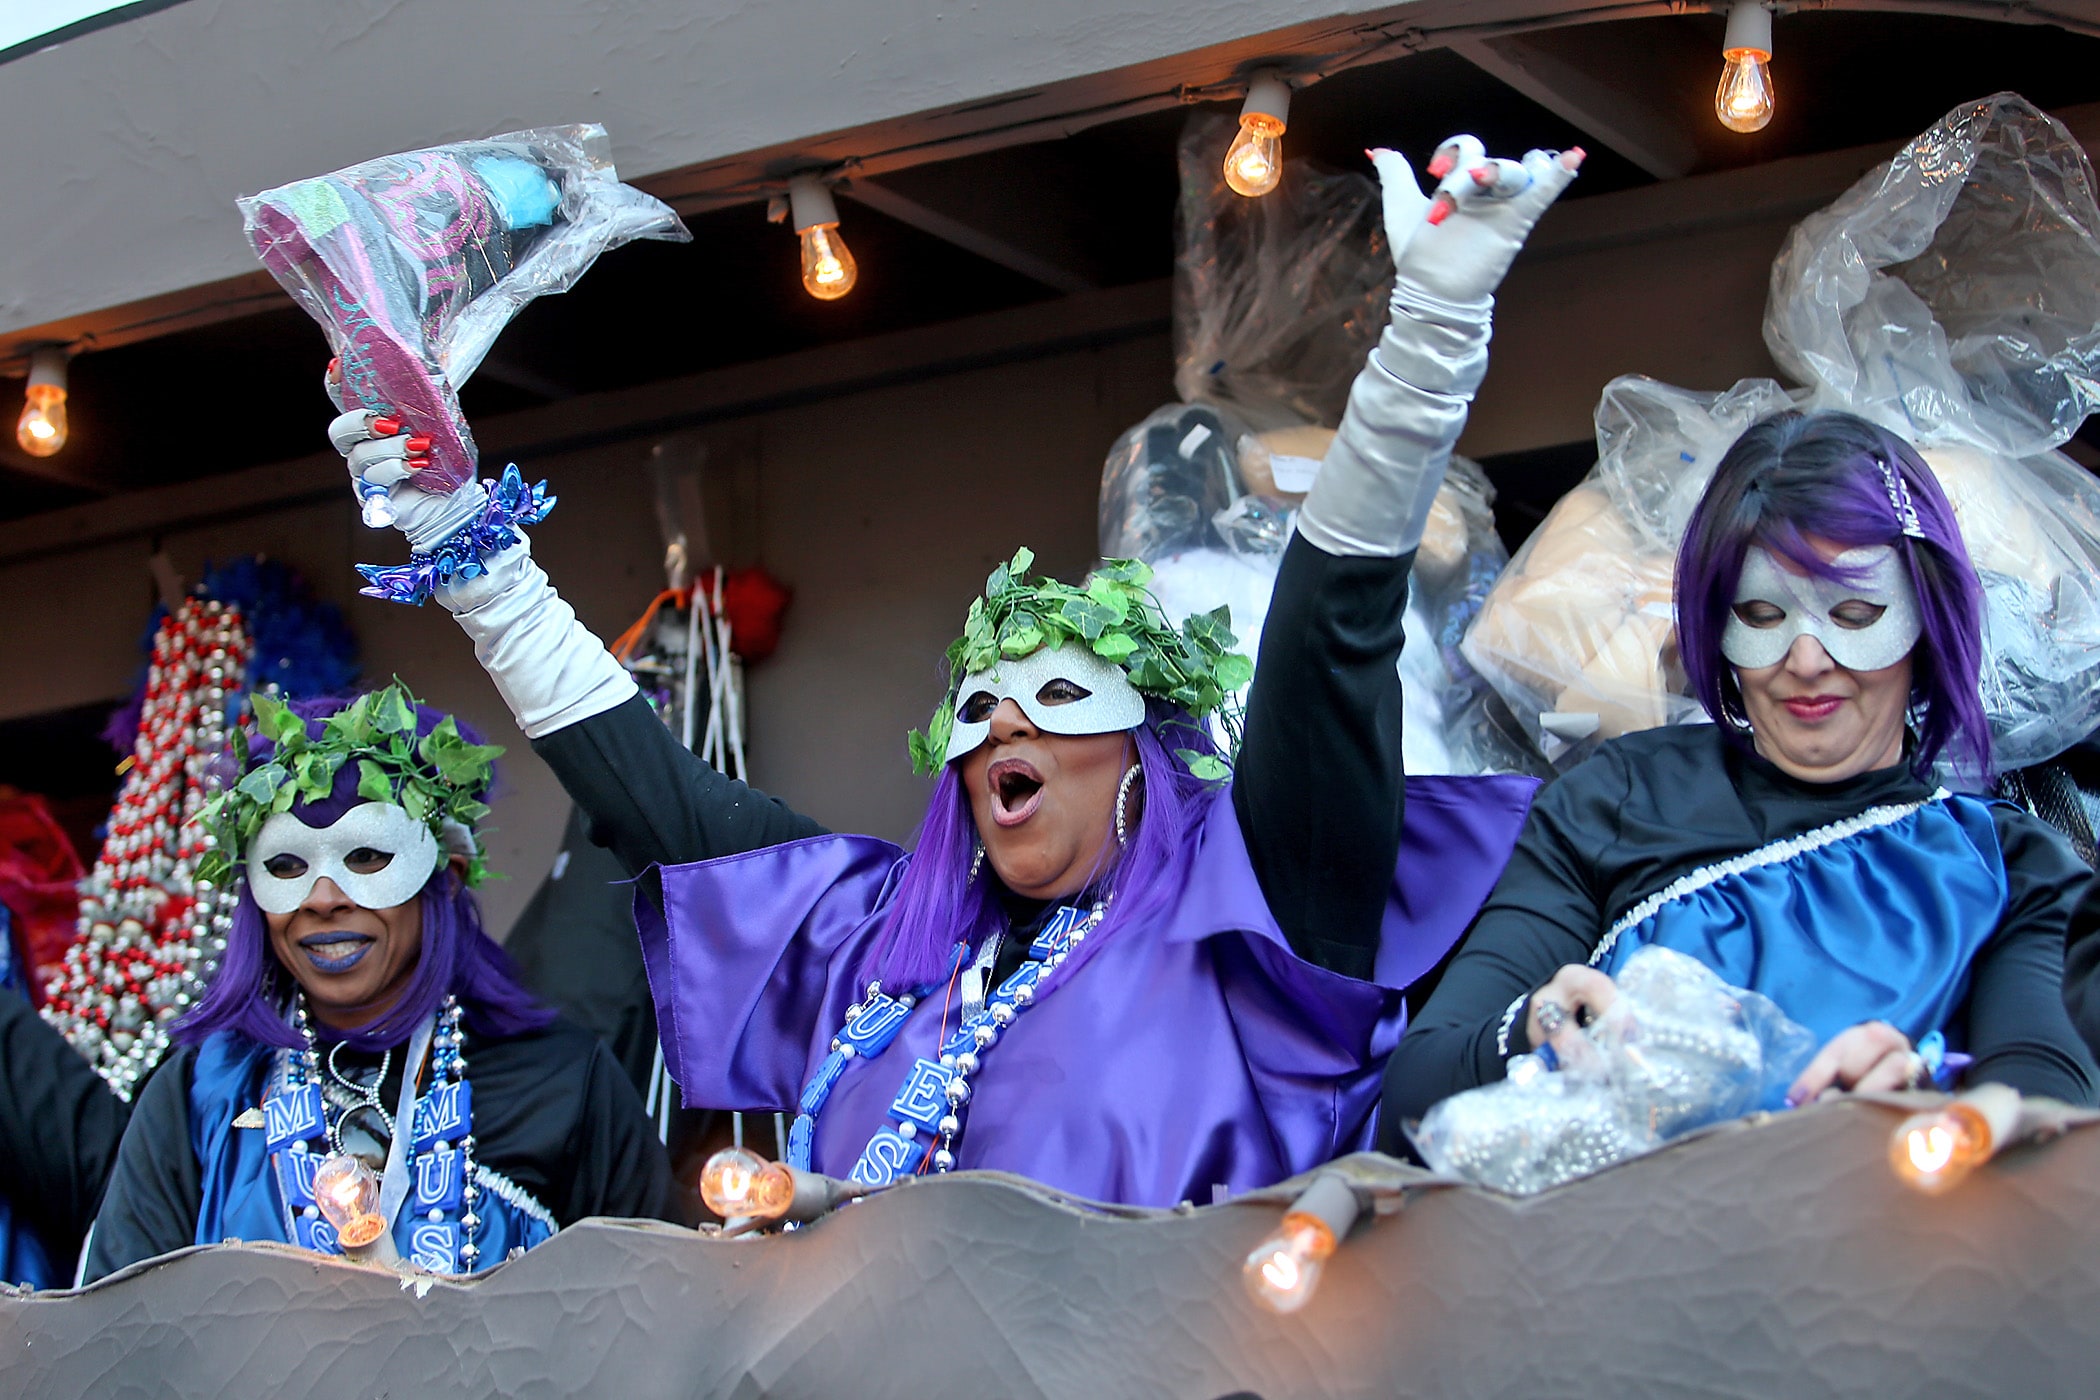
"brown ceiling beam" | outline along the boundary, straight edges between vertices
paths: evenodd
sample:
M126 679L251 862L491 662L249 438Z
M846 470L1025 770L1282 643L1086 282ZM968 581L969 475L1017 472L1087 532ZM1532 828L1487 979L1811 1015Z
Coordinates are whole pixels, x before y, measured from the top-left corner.
M1629 83L1615 83L1555 52L1546 41L1530 35L1493 39L1461 39L1449 45L1451 50L1506 86L1557 115L1600 144L1660 180L1674 180L1689 174L1700 163L1700 149L1686 132L1681 117L1651 100L1643 87ZM1661 68L1662 57L1648 53L1639 60L1644 68Z
M956 218L869 179L857 179L841 187L840 192L874 210L961 249L1067 295L1094 290L1099 286L1093 279L986 231L977 222Z

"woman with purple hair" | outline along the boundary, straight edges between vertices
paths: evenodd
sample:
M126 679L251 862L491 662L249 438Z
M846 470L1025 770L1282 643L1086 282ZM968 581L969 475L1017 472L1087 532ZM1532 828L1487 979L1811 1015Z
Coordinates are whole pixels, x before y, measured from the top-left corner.
M382 492L411 541L451 538L425 554L474 560L438 588L522 726L606 843L636 872L657 868L636 907L668 1066L692 1106L792 1113L789 1161L869 1185L961 1167L1003 1168L1091 1198L1158 1206L1271 1183L1369 1142L1381 1063L1404 1018L1402 992L1438 964L1486 893L1520 822L1529 780L1480 780L1461 798L1409 782L1403 812L1397 659L1412 553L1485 363L1492 293L1537 218L1573 177L1581 152L1493 162L1470 136L1447 143L1429 169L1443 183L1432 200L1396 153L1376 152L1397 274L1390 327L1369 359L1283 561L1232 780L1206 726L1249 673L1220 614L1169 627L1145 591L1143 566L1115 560L1078 588L1030 577L1026 550L995 571L950 653L951 685L928 733L911 736L915 767L938 775L914 854L875 839L838 835L705 766L670 738L624 672L556 594L522 542L492 552L450 529L471 508L410 485L417 444L363 413L344 414L330 429L364 495Z
M239 881L239 898L220 966L201 1001L174 1026L180 1047L163 1061L139 1097L86 1252L86 1278L193 1244L276 1239L330 1254L365 1246L432 1272L465 1274L495 1264L585 1216L667 1216L670 1170L634 1089L601 1044L534 1003L482 927L473 889L486 874L475 829L499 749L479 744L450 717L416 704L398 683L354 700L286 705L255 695L257 743L234 782L203 814L212 847L199 878ZM368 1183L374 1201L346 1228L340 1181Z
M2063 1008L2066 933L2089 873L2056 831L2012 805L1946 792L1930 776L1941 759L1969 778L1988 777L1991 741L1979 693L1981 590L1950 505L1929 468L1901 438L1851 415L1786 413L1752 427L1728 450L1691 519L1677 561L1678 650L1690 685L1715 723L1654 729L1616 739L1540 794L1509 865L1465 945L1390 1063L1385 1102L1387 1138L1447 1095L1502 1078L1509 1057L1549 1043L1566 1052L1578 1027L1614 1001L1613 973L1639 948L1658 944L1699 959L1730 984L1762 992L1816 1035L1822 1048L1784 1095L1791 1105L1839 1091L1900 1089L1967 1076L2079 1104L2093 1101L2096 1068Z

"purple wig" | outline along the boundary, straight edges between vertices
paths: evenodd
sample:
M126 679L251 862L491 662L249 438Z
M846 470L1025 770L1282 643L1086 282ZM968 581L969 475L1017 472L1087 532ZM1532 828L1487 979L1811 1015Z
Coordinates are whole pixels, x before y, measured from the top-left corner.
M958 940L974 950L984 936L1001 924L997 877L987 863L976 880L969 878L977 847L976 827L957 762L942 769L885 927L870 951L866 974L897 988L937 982L947 976ZM1183 711L1148 697L1146 723L1131 730L1141 768L1143 806L1130 841L1089 889L1111 901L1102 930L1153 923L1175 904L1187 878L1205 798L1214 785L1193 775L1176 749L1204 755L1217 753L1206 727Z
M1725 454L1690 520L1675 566L1680 657L1694 695L1725 732L1740 744L1750 731L1739 688L1719 648L1748 549L1758 545L1813 576L1841 581L1849 577L1812 546L1811 536L1849 548L1890 545L1905 564L1917 597L1924 629L1912 653L1912 705L1916 727L1913 768L1922 775L1944 751L1951 751L1981 778L1990 774L1990 734L1980 695L1982 591L1951 507L1933 473L1907 442L1851 414L1786 412L1752 426ZM1923 538L1906 536L1881 468L1885 465L1907 485Z
M449 865L439 868L420 891L421 947L416 965L396 1004L365 1026L339 1036L358 1049L377 1050L400 1044L452 994L458 995L470 1031L499 1038L543 1027L554 1017L521 986L506 954L484 931L477 901ZM296 984L270 948L266 918L243 878L221 963L202 999L173 1029L177 1039L194 1044L223 1028L265 1045L298 1048L303 1044L287 1013ZM309 827L325 828L365 800L357 794L357 765L346 763L327 799L294 805L291 812ZM296 701L289 706L318 738L324 720L348 704L346 699ZM418 734L428 734L444 717L440 712L418 705ZM270 745L258 742L251 763L267 762ZM475 744L481 740L461 723L461 734Z

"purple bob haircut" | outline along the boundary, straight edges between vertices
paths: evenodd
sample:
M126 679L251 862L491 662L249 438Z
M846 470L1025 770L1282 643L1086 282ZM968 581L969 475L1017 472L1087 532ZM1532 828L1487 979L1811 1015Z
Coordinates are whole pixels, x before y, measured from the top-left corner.
M371 1023L339 1037L360 1050L378 1050L400 1044L452 994L457 994L471 1032L503 1038L543 1027L554 1018L519 982L510 960L484 930L476 898L448 865L437 870L420 891L421 947L415 968L395 1005ZM194 1044L223 1029L262 1044L297 1049L304 1044L289 1018L290 998L297 984L271 951L265 917L243 878L221 963L202 999L173 1028L176 1039ZM346 764L329 796L320 802L295 804L293 814L310 827L325 828L364 800L357 795L357 766ZM290 709L308 722L309 732L318 737L324 720L350 702L345 698L291 702ZM427 734L444 718L443 713L418 705L418 734ZM257 765L266 760L272 746L258 741L250 760ZM470 743L482 742L463 722L458 728Z
M947 977L958 940L974 950L986 934L1002 925L997 878L988 863L976 880L970 879L978 835L957 763L948 763L939 774L887 924L871 950L866 974L896 988L935 983ZM1129 840L1094 891L1112 900L1102 929L1155 922L1172 907L1185 884L1194 853L1196 829L1213 784L1193 775L1176 749L1209 756L1218 752L1206 726L1178 708L1148 697L1146 723L1128 731L1136 743L1143 787L1143 809Z
M1786 412L1752 426L1728 449L1691 518L1675 565L1679 650L1692 692L1711 717L1739 744L1750 732L1739 689L1719 647L1748 549L1757 545L1815 576L1839 581L1847 577L1813 548L1811 536L1849 548L1890 545L1905 564L1919 603L1923 634L1912 652L1913 768L1922 776L1945 751L1963 768L1987 779L1991 764L1990 732L1980 697L1982 590L1951 507L1933 473L1910 445L1892 433L1851 414ZM1883 471L1884 466L1907 486L1923 539L1905 535Z

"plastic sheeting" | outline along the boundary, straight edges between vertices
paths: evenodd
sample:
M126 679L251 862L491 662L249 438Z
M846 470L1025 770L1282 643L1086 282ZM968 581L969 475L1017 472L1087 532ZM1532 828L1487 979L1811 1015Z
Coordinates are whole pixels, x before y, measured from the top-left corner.
M1723 395L1700 394L1641 379L1614 380L1598 409L1599 468L1555 510L1516 557L1463 648L1547 755L1562 767L1584 756L1600 737L1705 717L1688 697L1674 651L1671 563L1689 513L1724 448L1755 419L1787 406L1851 410L1916 443L1953 500L1986 592L1984 696L2000 768L2049 758L2100 724L2100 485L2055 451L2100 402L2100 225L2091 166L2068 131L2019 97L2004 94L1958 108L1793 232L1774 266L1765 335L1777 362L1805 386L1790 393L1771 381L1745 381Z
M421 1283L274 1246L228 1245L183 1251L72 1294L0 1294L0 1357L9 1393L49 1399L268 1395L277 1397L658 1395L893 1400L976 1392L1015 1398L1339 1400L1376 1397L1696 1394L1709 1397L2086 1394L2100 1347L2100 1131L2081 1125L2056 1142L2010 1149L1943 1198L1908 1192L1885 1165L1890 1134L1912 1103L1850 1100L1710 1130L1602 1174L1523 1201L1445 1182L1381 1157L1351 1157L1336 1165L1376 1201L1341 1247L1304 1310L1284 1318L1260 1310L1240 1285L1241 1260L1278 1222L1290 1186L1188 1211L1095 1211L1011 1177L969 1172L903 1186L788 1236L723 1242L667 1226L587 1222L475 1280Z
M1170 619L1227 605L1243 650L1254 655L1295 511L1309 490L1345 405L1348 389L1384 324L1391 277L1377 184L1364 175L1322 173L1294 161L1274 193L1252 201L1228 190L1219 164L1236 126L1227 119L1205 115L1190 119L1181 142L1180 250L1175 283L1176 388L1186 401L1161 407L1118 438L1105 459L1100 498L1101 555L1143 559L1155 569L1154 589ZM1466 724L1464 743L1452 745L1453 719L1487 697L1456 645L1507 557L1493 529L1493 490L1476 466L1456 458L1418 556L1400 668L1406 695L1405 760L1410 773L1465 773L1527 767L1519 747L1498 741L1490 725Z
M340 409L388 410L402 417L409 431L431 437L430 465L415 473L418 486L443 494L475 476L477 452L456 395L505 326L529 301L573 286L600 253L640 236L684 241L690 236L667 205L617 180L604 127L578 125L537 129L384 157L239 200L245 230L262 263L300 306L324 328L341 369L328 386Z

